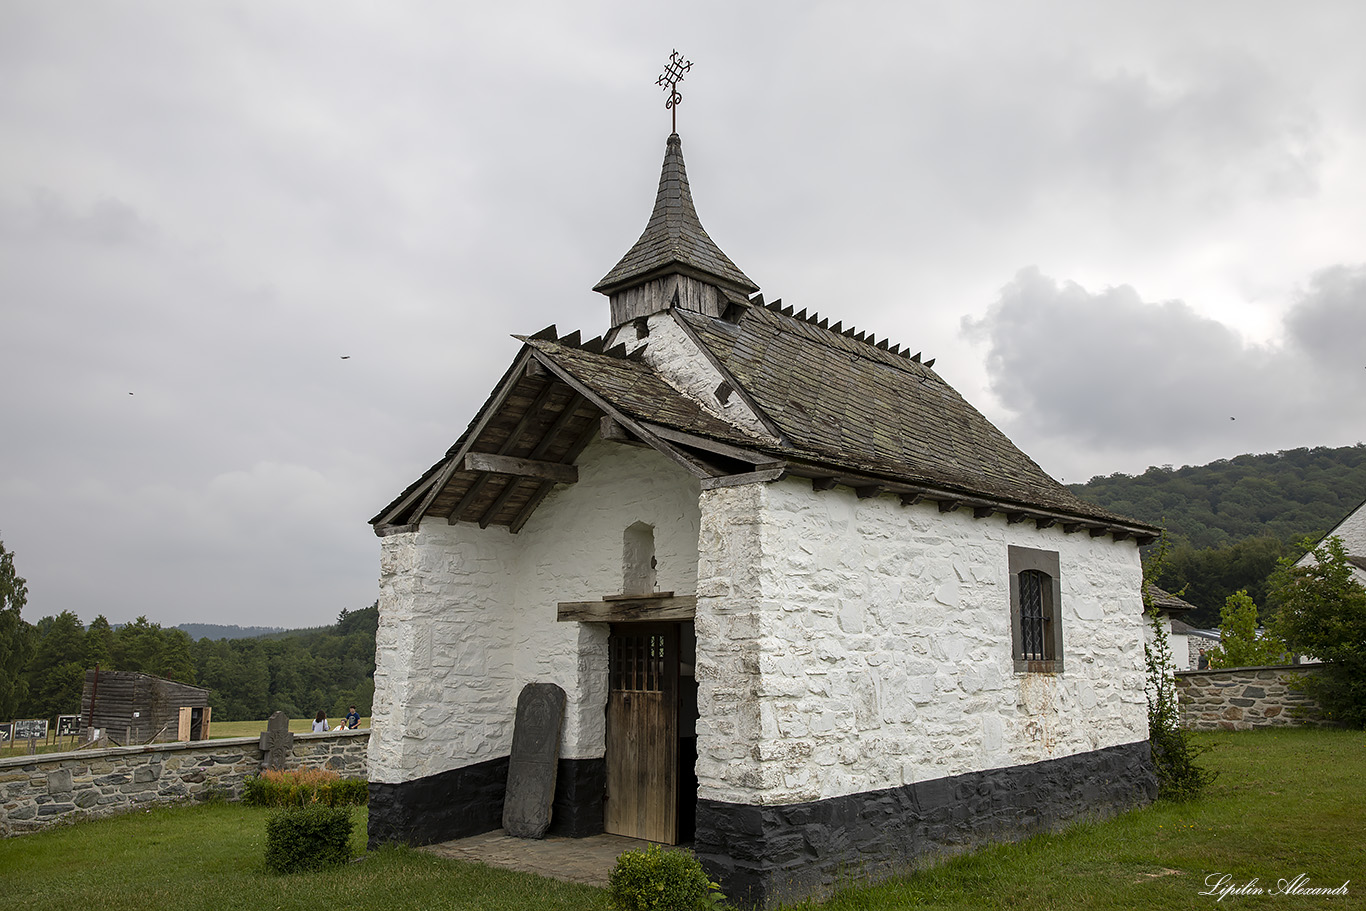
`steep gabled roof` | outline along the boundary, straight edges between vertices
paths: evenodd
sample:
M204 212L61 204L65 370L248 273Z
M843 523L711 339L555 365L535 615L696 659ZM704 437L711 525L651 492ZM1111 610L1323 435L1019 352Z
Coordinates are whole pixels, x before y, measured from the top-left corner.
M797 448L835 464L908 481L947 486L958 490L1098 518L1120 518L1080 499L1044 471L924 363L768 307L751 306L734 322L687 311L677 311L721 364Z
M623 344L604 352L601 338L581 344L577 333L558 339L553 327L524 340L526 345L465 433L438 462L371 521L380 534L414 528L424 515L507 526L517 532L593 437L604 433L598 422L605 417L626 427L624 439L653 446L708 486L776 479L785 475L811 478L818 490L845 483L863 494L900 493L904 502L937 501L942 511L966 506L982 517L1003 512L1009 521L1060 522L1065 529L1150 539L1158 530L1086 503L1050 477L923 363L865 341L763 306L737 306L735 321L675 310L730 385L744 392L779 434L762 436L722 420L668 382L647 361L644 346L628 353Z
M967 506L979 518L1003 512L1010 523L1032 520L1042 528L1059 522L1065 531L1151 540L1159 531L1081 500L1041 469L921 360L858 333L747 296L758 289L705 233L693 205L678 135L669 137L653 214L638 242L594 289L610 295L670 274L682 274L718 288L721 316L666 303L690 345L720 380L713 397L722 403L735 392L756 420L741 427L718 417L724 406L671 384L674 350L662 373L650 365L647 316L637 315L639 345L629 352L624 342L604 351L603 338L581 343L577 331L561 339L553 326L531 337L467 430L445 455L371 521L379 534L412 529L425 515L519 529L556 484L575 483L574 461L595 436L651 446L697 478L703 488L805 476L817 491L847 484L862 497L894 492L907 505L929 499L945 512Z
M675 133L669 136L654 208L645 230L635 244L593 290L608 294L630 285L640 284L657 275L679 272L746 294L757 291L757 287L710 238L698 218L690 192L679 136Z

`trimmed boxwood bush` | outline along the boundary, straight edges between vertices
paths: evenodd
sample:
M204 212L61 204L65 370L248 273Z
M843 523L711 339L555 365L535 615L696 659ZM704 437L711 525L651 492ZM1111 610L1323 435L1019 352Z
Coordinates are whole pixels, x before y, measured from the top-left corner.
M341 779L337 773L326 769L302 769L286 771L264 771L260 777L248 777L244 782L243 803L255 806L301 806L316 803L332 806L346 806L365 805L368 800L368 783L363 779Z
M677 850L663 851L659 845L651 845L643 851L629 851L620 855L609 877L608 894L610 904L617 911L700 911L718 906L723 900L718 885L709 881L698 860L689 852Z
M349 809L313 804L308 806L286 808L271 815L266 824L265 864L268 870L279 874L322 869L347 863L350 858L350 841L353 823Z

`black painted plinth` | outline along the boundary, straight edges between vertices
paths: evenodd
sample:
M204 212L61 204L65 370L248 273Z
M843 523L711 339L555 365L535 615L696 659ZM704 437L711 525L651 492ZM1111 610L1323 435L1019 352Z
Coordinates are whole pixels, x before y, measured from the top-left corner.
M509 764L507 756L398 784L369 783L368 842L371 849L387 843L422 845L451 840L495 830L501 827ZM575 760L559 759L551 824L548 834L578 837L602 833L603 820L603 795L605 788L605 762L604 758Z
M810 897L824 897L845 883L877 878L912 867L917 860L987 842L1013 840L1036 831L1052 829L1079 818L1106 816L1154 800L1157 788L1146 741L1026 765L966 774L899 787L786 806L750 806L699 799L694 850L710 875L721 884L728 898L744 906L762 908Z
M559 763L549 836L584 837L603 833L604 808L603 799L606 788L606 764L603 758L571 760L561 758Z

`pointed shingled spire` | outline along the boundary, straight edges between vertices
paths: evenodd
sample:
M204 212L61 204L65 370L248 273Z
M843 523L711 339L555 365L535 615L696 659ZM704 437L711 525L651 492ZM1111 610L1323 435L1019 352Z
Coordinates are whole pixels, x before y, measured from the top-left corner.
M680 273L747 295L759 289L708 236L697 215L689 188L679 135L675 133L669 136L654 210L641 237L619 262L593 289L606 295L669 273Z

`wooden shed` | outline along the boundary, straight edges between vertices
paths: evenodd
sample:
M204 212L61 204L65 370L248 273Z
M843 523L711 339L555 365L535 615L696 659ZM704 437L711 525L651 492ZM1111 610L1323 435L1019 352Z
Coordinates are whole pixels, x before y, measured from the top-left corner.
M210 711L208 689L135 672L92 669L87 671L82 695L81 724L84 730L97 729L107 735L110 741L122 745L158 742L200 740L209 738Z

